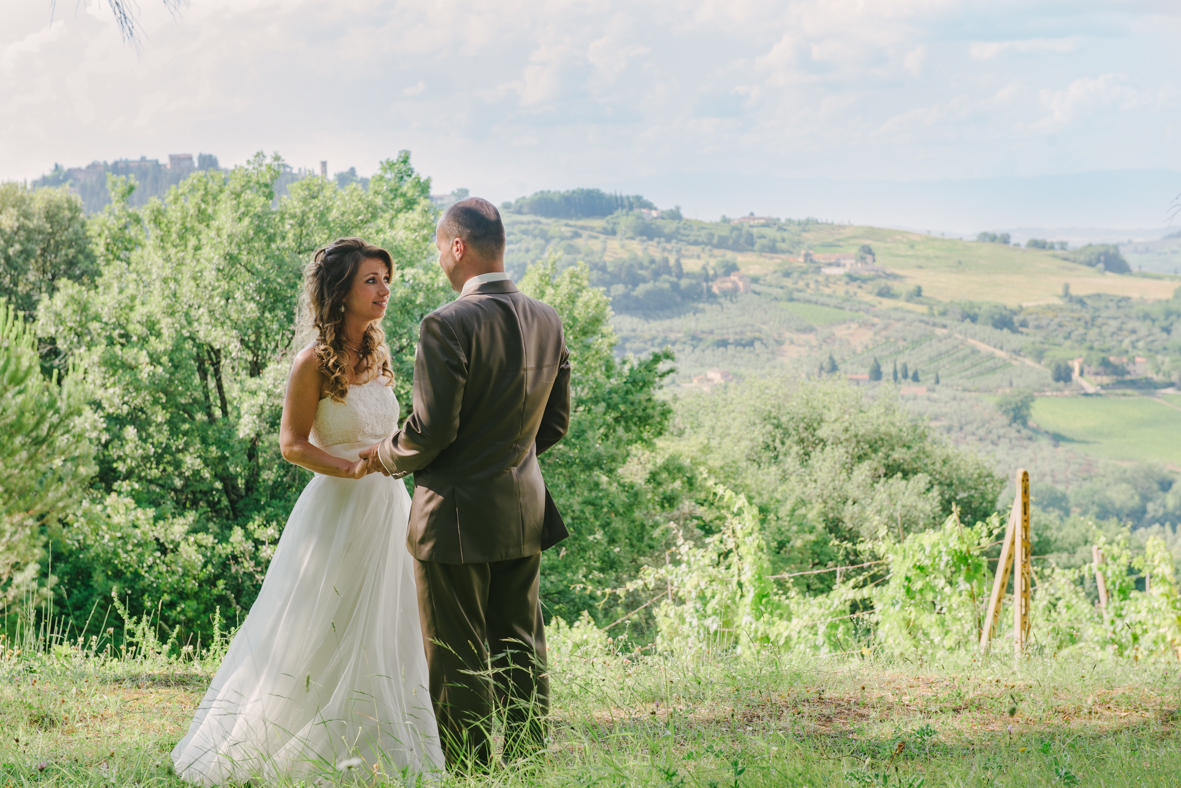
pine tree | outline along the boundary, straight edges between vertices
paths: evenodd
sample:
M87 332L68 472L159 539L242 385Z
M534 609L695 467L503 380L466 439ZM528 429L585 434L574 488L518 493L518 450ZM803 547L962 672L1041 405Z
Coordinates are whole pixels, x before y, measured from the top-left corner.
M939 385L940 381L940 377L937 371L934 375L934 385Z
M902 362L900 369L900 377L903 382L907 381L910 377L908 366L906 362Z
M893 381L896 385L899 381L899 372L897 363L895 360L893 367Z
M882 378L882 371L880 363L878 359L874 357L868 371L868 376L870 381L880 381Z
M834 374L839 371L839 368L832 353L830 353L823 367L823 372L827 374Z
M920 376L919 371L917 368L912 371L911 376L911 380L914 382L920 382Z

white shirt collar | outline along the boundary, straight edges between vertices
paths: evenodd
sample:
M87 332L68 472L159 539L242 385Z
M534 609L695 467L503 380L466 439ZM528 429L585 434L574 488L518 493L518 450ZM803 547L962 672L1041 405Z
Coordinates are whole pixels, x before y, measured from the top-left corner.
M505 281L510 279L509 275L505 272L491 272L484 274L475 276L465 282L460 295L466 295L480 285L488 282Z

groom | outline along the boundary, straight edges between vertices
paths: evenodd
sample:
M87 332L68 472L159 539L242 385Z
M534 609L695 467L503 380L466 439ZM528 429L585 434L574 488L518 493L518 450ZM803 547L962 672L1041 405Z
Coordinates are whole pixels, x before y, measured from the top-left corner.
M536 457L566 435L570 410L570 367L560 319L554 308L520 293L504 271L505 230L497 209L487 200L470 197L448 208L435 232L440 265L459 297L422 319L413 383L413 411L396 434L361 453L394 477L416 474L406 543L415 560L418 601L430 677L430 690L449 767L486 770L492 761L490 734L494 702L506 715L505 750L511 758L543 743L549 694L539 580L541 550L566 533L544 485Z

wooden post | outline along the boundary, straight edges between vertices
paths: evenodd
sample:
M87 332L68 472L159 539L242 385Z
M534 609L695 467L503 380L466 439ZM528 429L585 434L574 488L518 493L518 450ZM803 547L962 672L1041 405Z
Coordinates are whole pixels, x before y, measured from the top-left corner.
M1098 604L1106 617L1108 601L1108 592L1104 574L1100 567L1105 563L1105 557L1101 548L1097 545L1093 545L1092 551L1095 568L1095 576L1098 594Z
M994 579L994 583L985 616L980 641L980 648L982 652L987 651L1000 615L1000 609L1006 589L1013 560L1013 539L1015 528L1015 518L1017 502L1015 499L1014 509L1009 518Z
M1032 569L1031 562L1031 546L1029 480L1028 472L1024 469L1018 469L1017 474L1018 495L1015 505L1020 501L1020 510L1017 517L1014 538L1014 638L1015 657L1021 657L1025 650L1030 630L1031 584Z
M1030 549L1029 502L1029 478L1026 469L1018 469L1017 474L1016 494L1006 528L993 586L980 636L980 648L982 652L987 651L999 620L1001 605L1007 589L1010 572L1016 563L1017 569L1014 579L1015 605L1015 640L1019 651L1023 649L1029 630L1029 608L1031 577Z

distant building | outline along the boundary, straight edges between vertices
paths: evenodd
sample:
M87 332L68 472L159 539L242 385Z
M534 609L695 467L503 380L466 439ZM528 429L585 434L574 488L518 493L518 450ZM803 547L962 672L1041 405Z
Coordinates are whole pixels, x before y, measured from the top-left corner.
M733 224L743 224L750 227L759 226L772 226L778 223L774 217L765 217L755 216L752 211L750 215L743 217L736 218L730 221Z
M192 154L169 154L169 169L174 171L181 170L189 170L194 169L194 160Z
M663 212L659 209L640 209L639 212L648 219L658 219L662 217Z
M865 385L869 383L870 379L869 374L847 374L846 379L855 385Z
M327 179L328 175L328 170L327 165L329 163L325 160L320 160L320 175L322 179Z
M96 180L104 179L107 169L105 162L98 162L96 161L85 167L76 167L67 169L66 173L68 180L74 182Z
M902 386L899 393L904 396L911 395L926 395L928 392L928 387L924 386Z
M726 277L720 277L714 280L711 284L711 288L715 294L734 293L751 293L751 280L746 276L736 272Z
M698 375L693 378L693 385L698 388L709 389L715 386L730 382L734 380L733 376L728 370L716 368L712 368L702 375Z

